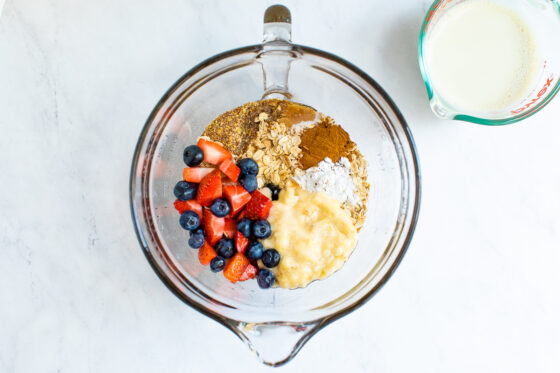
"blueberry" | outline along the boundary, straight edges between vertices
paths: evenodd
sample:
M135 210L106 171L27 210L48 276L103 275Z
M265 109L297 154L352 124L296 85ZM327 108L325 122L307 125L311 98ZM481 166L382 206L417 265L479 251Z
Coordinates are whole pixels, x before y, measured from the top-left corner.
M263 254L264 248L262 244L259 242L253 241L248 244L248 245L245 252L245 255L248 259L253 260L257 260L261 258Z
M189 210L189 211L184 212L181 216L179 220L181 227L187 230L192 231L196 229L200 226L200 219L197 213Z
M264 251L264 252L261 259L264 265L269 268L272 268L278 265L281 259L281 256L277 250L273 249L268 249Z
M185 164L190 167L194 167L199 165L202 163L204 156L202 149L196 145L191 145L187 147L186 147L183 153L183 159Z
M226 259L220 256L217 256L211 260L210 264L210 268L212 272L219 272L223 270L226 264Z
M258 165L253 159L249 158L244 158L237 163L237 165L240 169L242 175L251 175L256 176L258 173L259 169Z
M252 228L253 234L256 238L260 239L264 239L269 238L272 232L271 227L268 221L264 220L259 220L254 222Z
M275 280L276 280L274 275L270 270L266 269L260 269L257 275L257 281L260 288L265 289L269 288L274 284Z
M199 234L203 236L204 236L204 231L202 227L200 227L192 231L190 231L190 235L193 236L191 235Z
M265 185L271 192L271 199L274 201L278 200L279 196L280 188L276 185L272 183L269 183Z
M252 223L250 219L244 218L237 223L237 229L244 237L249 238L251 234L251 229Z
M256 176L252 175L241 175L239 179L239 183L245 188L247 192L251 193L255 191L258 187L258 184Z
M226 199L222 198L218 198L212 202L211 206L211 210L214 215L218 217L224 217L228 215L230 213L231 209Z
M228 259L234 256L235 252L235 250L233 240L226 238L222 238L217 243L215 248L218 255Z
M197 249L203 246L204 244L204 235L200 233L193 233L195 234L191 234L189 239L188 242L189 246L194 249Z
M174 193L175 197L181 201L187 201L195 198L197 191L197 185L189 182L183 181L179 181L174 188Z

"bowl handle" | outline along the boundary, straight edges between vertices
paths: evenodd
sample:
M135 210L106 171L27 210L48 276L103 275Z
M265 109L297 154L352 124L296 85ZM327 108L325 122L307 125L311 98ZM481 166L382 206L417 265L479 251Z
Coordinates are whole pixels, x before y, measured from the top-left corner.
M262 65L264 82L264 90L263 99L277 98L282 99L291 99L292 96L288 89L288 78L291 62L298 57L291 42L291 15L289 10L285 6L279 5L273 5L266 9L264 16L262 51L257 55L257 61Z
M263 43L280 42L291 43L291 14L288 8L282 5L274 5L267 8L264 15L263 24Z

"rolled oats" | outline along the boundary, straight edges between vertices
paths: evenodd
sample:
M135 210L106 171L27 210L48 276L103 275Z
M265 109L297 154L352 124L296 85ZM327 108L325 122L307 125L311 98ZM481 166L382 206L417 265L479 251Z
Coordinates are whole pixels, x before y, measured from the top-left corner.
M355 226L359 229L363 226L367 209L367 204L370 188L370 186L368 182L367 163L360 151L359 151L355 145L350 151L347 157L350 161L352 169L352 174L351 174L356 190L356 195L358 198L358 203L353 206L345 206L350 212L354 221Z
M294 134L290 134L285 124L274 121L267 121L268 117L265 113L260 113L257 119L260 127L254 140L250 143L244 156L253 158L259 165L260 170L257 179L260 188L267 183L271 182L283 188L292 177L299 166L299 158L301 155L301 151L298 146L299 142L299 137Z

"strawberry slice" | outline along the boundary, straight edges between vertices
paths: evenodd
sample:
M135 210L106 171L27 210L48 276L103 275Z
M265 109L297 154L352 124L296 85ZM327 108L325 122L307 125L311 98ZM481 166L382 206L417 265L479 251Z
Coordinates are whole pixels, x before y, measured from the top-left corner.
M244 253L245 250L248 245L249 241L245 236L238 231L237 233L236 231L235 241L235 245L239 253Z
M197 194L196 199L199 204L205 207L209 206L213 201L213 200L222 196L222 189L221 174L219 170L214 170L204 177L201 181L199 185Z
M224 175L222 179L222 187L225 188L227 186L237 185L236 183L230 180Z
M174 202L174 206L179 213L181 214L185 212L186 211L193 211L197 213L201 220L203 215L202 206L194 200L184 201L177 200Z
M198 251L199 260L201 264L206 265L210 264L211 260L217 256L217 254L213 247L208 244L209 243L205 241L203 245Z
M239 221L246 217L245 214L246 210L242 210L240 214L237 217L237 221Z
M224 227L224 235L228 238L233 239L237 231L237 223L235 219L227 217L223 219L225 220Z
M188 167L184 169L183 174L183 179L186 181L196 183L200 183L203 178L214 170L214 168L191 167Z
M210 245L216 244L218 240L222 238L224 232L225 222L224 218L217 217L208 209L204 209L202 221L202 225L205 233Z
M219 168L231 181L236 182L238 181L238 178L241 172L239 168L232 159L225 159L220 163Z
M231 214L232 217L236 215L249 201L251 199L251 195L247 192L243 186L239 185L230 185L223 188L223 193L226 198L230 204L232 209Z
M247 204L245 209L243 212L244 217L248 218L252 220L262 220L268 218L269 212L272 206L272 201L267 197L257 190L251 194L251 200Z
M249 264L239 278L238 282L239 281L245 281L249 279L251 279L255 277L257 273L257 267L253 266L254 265Z
M173 204L176 210L181 214L188 210L186 203L190 201L181 201L177 199L178 200L175 200Z
M237 253L229 260L224 269L224 275L227 279L233 283L239 280L241 276L244 272L248 265L250 264L248 259L241 253Z
M231 159L232 157L230 152L220 145L202 138L199 138L197 145L203 150L204 156L203 161L211 164L218 165L225 159Z

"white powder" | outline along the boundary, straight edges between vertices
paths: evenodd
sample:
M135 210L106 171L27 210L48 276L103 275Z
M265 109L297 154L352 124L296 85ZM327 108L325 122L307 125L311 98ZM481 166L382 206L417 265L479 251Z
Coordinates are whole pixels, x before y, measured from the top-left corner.
M354 193L355 187L351 175L351 166L348 158L342 157L335 165L330 158L326 158L318 164L318 166L307 169L304 174L294 177L295 180L301 187L310 192L324 192L331 197L336 199L343 203L347 202L352 205L356 204L358 200Z
M313 120L306 121L302 121L294 124L290 127L290 131L296 134L300 134L305 130L315 126L317 123L320 117L319 113L318 112Z

